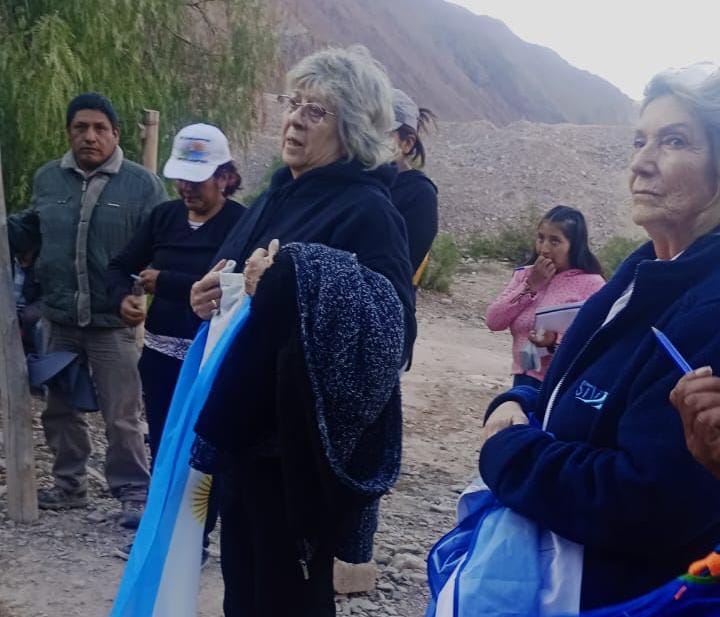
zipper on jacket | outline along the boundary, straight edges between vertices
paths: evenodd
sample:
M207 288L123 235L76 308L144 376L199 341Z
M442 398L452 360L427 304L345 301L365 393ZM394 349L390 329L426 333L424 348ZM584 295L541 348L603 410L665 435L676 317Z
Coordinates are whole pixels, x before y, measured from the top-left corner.
M309 563L312 558L312 547L306 538L304 538L299 541L300 547L298 561L302 572L303 578L306 581L310 580Z
M299 562L303 574L303 578L306 582L310 579L309 570L307 562L302 558L301 559L300 557Z
M549 399L546 408L543 423L543 430L546 430L553 408L565 380L580 358L590 345L595 339L597 335L614 321L620 313L626 309L632 297L625 306L611 321L605 322L594 332L575 356L571 363L558 382ZM639 273L640 262L636 265L634 274L631 282L636 281ZM612 304L608 314L614 305ZM604 319L607 320L607 314Z
M81 192L84 193L86 192L87 186L88 183L86 178L83 178L83 180L81 188Z
M558 382L556 387L553 390L547 404L544 417L542 429L546 431L553 408L565 380L581 356L586 350L595 338L598 333L605 327L601 326L598 330L595 331L582 347Z

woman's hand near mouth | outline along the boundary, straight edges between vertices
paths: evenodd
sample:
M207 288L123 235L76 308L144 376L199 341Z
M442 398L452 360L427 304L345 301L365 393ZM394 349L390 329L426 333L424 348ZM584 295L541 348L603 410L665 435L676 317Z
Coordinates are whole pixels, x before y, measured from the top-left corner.
M527 284L532 292L536 292L547 284L556 273L556 267L551 259L541 256L538 257L533 265L527 280Z

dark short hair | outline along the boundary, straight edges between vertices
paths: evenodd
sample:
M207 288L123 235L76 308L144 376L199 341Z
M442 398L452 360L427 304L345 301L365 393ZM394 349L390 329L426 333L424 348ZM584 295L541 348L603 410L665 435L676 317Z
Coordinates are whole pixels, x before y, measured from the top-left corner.
M219 165L213 174L214 179L224 175L228 175L228 182L223 192L223 196L228 197L237 191L242 186L242 179L237 168L237 167L233 161L229 161L229 162Z
M587 273L604 276L601 264L589 247L587 224L583 215L579 210L565 205L558 205L547 211L540 221L538 227L544 222L550 223L558 226L570 244L568 259L570 268L580 269ZM532 265L538 256L537 252L533 250L533 254L527 263Z
M414 162L419 161L419 167L423 167L425 163L425 149L420 137L420 133L429 134L431 127L436 128L436 116L430 109L421 107L418 111L418 125L417 129L406 124L402 124L397 130L399 138L403 141L411 137L415 140L414 146L408 154L409 158Z
M90 92L81 94L72 99L68 105L66 116L66 128L69 128L77 112L83 110L96 110L101 112L106 115L113 129L119 129L119 120L116 112L110 100L99 93Z

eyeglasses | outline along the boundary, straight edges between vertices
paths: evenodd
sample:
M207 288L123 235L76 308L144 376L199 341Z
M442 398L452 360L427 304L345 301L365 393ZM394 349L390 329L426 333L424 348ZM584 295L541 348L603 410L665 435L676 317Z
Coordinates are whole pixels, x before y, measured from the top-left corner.
M313 123L319 123L327 115L334 117L338 116L317 103L311 102L303 103L299 102L296 98L290 95L281 94L277 96L277 102L281 104L284 108L292 113L298 109L302 109L301 113Z

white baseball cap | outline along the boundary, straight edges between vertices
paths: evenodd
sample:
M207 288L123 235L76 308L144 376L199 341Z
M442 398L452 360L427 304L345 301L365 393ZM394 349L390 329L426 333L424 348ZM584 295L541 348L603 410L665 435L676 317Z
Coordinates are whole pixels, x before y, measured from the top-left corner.
M187 126L180 130L174 139L171 155L164 167L163 174L167 179L177 179L192 182L203 182L211 177L219 166L232 160L228 141L225 135L217 127L206 124L200 123Z
M393 130L397 130L403 125L407 125L416 130L418 129L419 115L419 109L416 103L403 91L393 87L393 95L394 121Z

